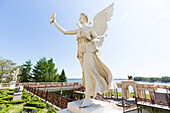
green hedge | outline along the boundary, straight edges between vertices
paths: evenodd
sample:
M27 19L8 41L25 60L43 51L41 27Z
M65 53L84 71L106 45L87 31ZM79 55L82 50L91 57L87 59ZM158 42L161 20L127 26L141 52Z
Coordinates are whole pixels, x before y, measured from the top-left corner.
M56 108L52 106L48 105L47 106L48 112L46 113L57 113L56 110Z
M38 109L35 107L29 107L25 106L24 109L31 109L29 110Z
M10 91L15 91L15 87L14 89L7 89Z
M42 113L43 110L42 109L38 109L40 110L36 113Z
M22 111L27 109L32 110L37 110L38 112L36 113L42 113L42 109L34 107L29 107L25 106L21 108L16 111L15 113L21 113Z
M0 98L0 100L6 100L13 99L13 97L14 96L10 95L5 96L7 95L3 96L4 97Z
M39 101L28 101L25 106L30 106L40 108L45 108L46 106L46 104Z
M0 94L3 95L7 95L7 91L5 90L0 90Z
M13 98L13 94L15 90L16 89L0 89L0 105L5 105L0 107L2 108L0 112L1 113L7 113L9 109L12 109L10 108L14 105L11 104L18 104L26 102L26 103L22 108L14 110L17 111L14 113L20 113L24 111L32 110L33 112L42 113L44 108L46 108L46 104L42 101L41 100L40 98L30 94L25 90L23 90L22 99L23 100L10 100ZM49 112L47 113L55 113L55 109L51 109L53 110L48 110Z
M4 109L5 107L6 109L6 105L4 104L0 104L0 111Z
M5 108L1 111L0 112L1 113L7 113L7 111L13 106L10 104L6 106L9 106Z
M22 98L24 99L31 100L31 95L29 94L22 94Z
M40 108L45 108L46 106L46 104L42 103L43 104L39 104L35 107Z
M11 91L15 91L15 87L14 89L4 88L5 89L0 89L2 90Z
M41 103L41 99L39 98L40 97L32 96L31 100L34 101L40 101Z
M12 95L14 94L14 91L7 91L7 94Z
M27 100L14 100L8 101L4 100L0 100L0 104L18 104L23 103Z

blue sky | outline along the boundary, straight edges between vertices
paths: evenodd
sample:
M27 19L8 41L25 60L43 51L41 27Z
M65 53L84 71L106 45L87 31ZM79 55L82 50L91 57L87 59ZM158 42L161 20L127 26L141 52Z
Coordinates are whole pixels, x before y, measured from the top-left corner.
M138 76L153 77L170 76L170 26L170 0L96 0L32 0L0 0L0 56L4 58L10 59L18 65L22 65L25 61L30 59L34 65L38 60L44 56L48 59L53 58L59 73L60 73L62 69L65 69L68 78L81 78L82 74L80 65L78 59L76 58L77 54L77 45L76 36L70 36L62 34L55 26L49 23L50 16L54 11L56 14L56 19L59 25L63 27L64 29L69 30L77 29L76 23L78 23L80 13L83 12L87 14L91 23L96 13L102 10L114 1L114 13L112 19L108 24L109 28L107 32L108 36L105 40L103 45L100 49L101 53L100 57L103 62L109 67L115 78L127 78L127 75Z

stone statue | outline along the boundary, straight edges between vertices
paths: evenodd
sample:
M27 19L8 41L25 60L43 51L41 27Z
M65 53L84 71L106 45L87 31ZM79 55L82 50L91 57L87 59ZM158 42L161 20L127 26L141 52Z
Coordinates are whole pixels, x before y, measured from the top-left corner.
M128 75L128 80L133 80L133 77L130 75Z
M113 79L112 75L110 71L106 65L102 63L97 54L98 52L99 54L99 50L98 48L102 46L105 37L106 37L105 33L107 29L107 22L111 19L113 11L113 3L106 8L100 12L96 14L93 20L93 26L91 27L86 14L82 13L81 12L79 20L81 22L78 24L78 29L74 30L67 31L65 30L56 23L56 14L54 13L52 14L50 19L50 23L54 23L55 26L63 33L69 35L77 35L78 47L77 57L80 61L81 66L83 75L81 84L85 87L86 91L85 92L85 98L83 102L80 107L84 107L88 106L92 104L91 97L95 98L97 93L103 94L101 93L105 92L106 93L112 89L116 89L118 87L117 86Z
M17 68L16 71L14 71L12 75L13 75L13 81L17 81L17 76L19 73L19 68Z

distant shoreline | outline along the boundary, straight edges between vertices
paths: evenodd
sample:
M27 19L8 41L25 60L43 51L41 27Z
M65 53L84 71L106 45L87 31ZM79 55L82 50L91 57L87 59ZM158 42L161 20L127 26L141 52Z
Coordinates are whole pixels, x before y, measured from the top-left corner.
M153 84L158 84L159 83L168 85L167 84L170 84L170 82L161 82L161 81L149 82L149 81L136 81L136 82L139 82L139 83L148 83L148 84L153 83ZM82 80L81 78L67 78L68 81L72 80L70 81L79 80L80 81ZM122 81L122 80L126 80L127 81L128 79L125 79L125 78L116 78L114 80ZM134 80L135 81L135 80Z
M116 78L113 80L127 80L129 79L120 78ZM68 79L72 79L81 80L83 78L66 78Z

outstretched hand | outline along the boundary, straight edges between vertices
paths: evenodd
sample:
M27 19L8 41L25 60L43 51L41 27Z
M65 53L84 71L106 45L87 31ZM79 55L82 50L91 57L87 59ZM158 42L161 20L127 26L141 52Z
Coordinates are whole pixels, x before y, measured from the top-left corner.
M57 14L53 13L50 18L50 24L56 21L56 15Z

